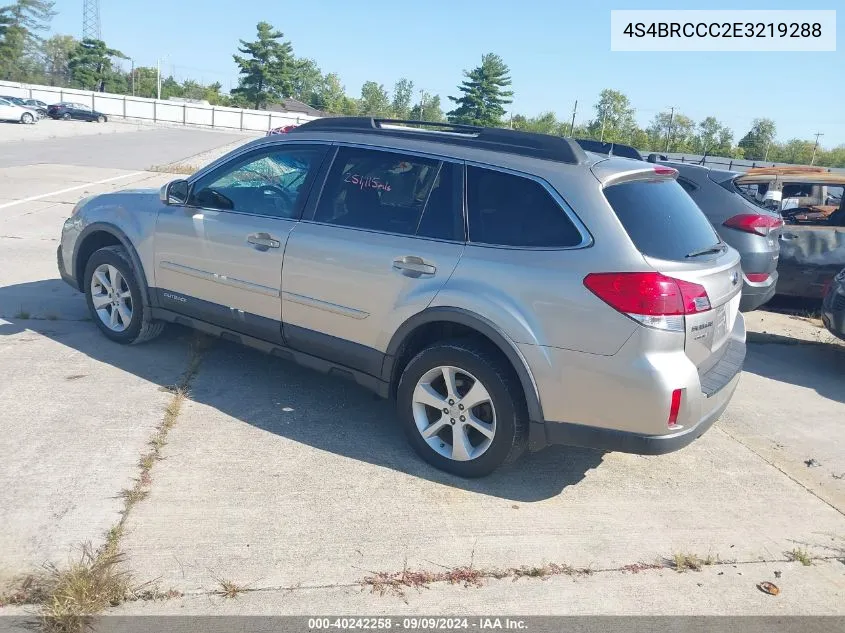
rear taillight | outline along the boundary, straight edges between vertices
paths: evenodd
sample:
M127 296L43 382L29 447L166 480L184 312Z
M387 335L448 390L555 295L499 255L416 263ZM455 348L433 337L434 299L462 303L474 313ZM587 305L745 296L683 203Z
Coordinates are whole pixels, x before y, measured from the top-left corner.
M654 173L660 175L669 175L674 176L678 173L676 169L670 167L658 165L654 167Z
M745 275L749 282L758 283L767 281L770 277L770 273L746 273Z
M666 276L656 272L644 273L590 273L584 279L583 284L598 297L615 309L647 326L672 331L685 331L684 315L700 313L711 309L709 298L704 286Z
M730 218L723 223L725 226L746 232L766 236L773 230L782 227L783 223L781 219L769 215L757 214L740 214Z

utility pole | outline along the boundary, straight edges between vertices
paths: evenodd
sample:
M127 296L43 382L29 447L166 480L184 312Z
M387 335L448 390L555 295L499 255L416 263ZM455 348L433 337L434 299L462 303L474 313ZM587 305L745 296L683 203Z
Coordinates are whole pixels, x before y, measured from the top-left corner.
M605 127L605 120L606 116L603 112L601 122L601 127L600 142L603 142L603 139Z
M570 129L569 136L572 137L574 129L574 123L576 115L578 102L576 99L574 106L571 119Z
M135 76L134 63L134 59L131 59L131 77L132 95L135 96Z
M161 61L160 57L157 61L157 99L160 100L161 98Z
M670 107L670 117L668 125L666 143L666 147L665 151L668 153L669 152L671 135L671 130L673 121L674 113L674 107Z
M815 164L814 163L817 148L818 148L819 141L819 137L823 135L823 133L819 132L815 133L816 138L813 150L811 161L811 165Z
M422 89L420 89L420 99L419 118L420 122L424 120L424 115L425 95L425 91Z

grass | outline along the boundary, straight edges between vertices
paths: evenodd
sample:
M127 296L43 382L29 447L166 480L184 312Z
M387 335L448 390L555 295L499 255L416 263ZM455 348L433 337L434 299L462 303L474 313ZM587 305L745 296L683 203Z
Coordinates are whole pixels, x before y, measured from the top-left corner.
M590 575L592 570L585 568L575 568L565 564L550 563L540 566L528 566L497 569L487 569L475 568L472 564L440 571L412 570L406 568L399 572L392 573L384 572L371 573L361 581L361 585L380 595L390 594L402 596L407 588L424 588L434 583L444 582L453 585L461 585L465 587L481 587L486 580L511 578L514 582L521 578L535 578L544 579L555 576Z
M53 565L48 565L43 589L45 596L43 601L42 626L49 633L73 633L88 629L91 616L123 601L130 592L130 576L122 567L123 557L107 545L97 552L89 545L84 546L78 560L74 561L65 569L60 569Z
M811 556L806 549L796 548L788 552L786 552L786 556L788 560L796 562L800 562L803 566L810 566L813 564Z
M164 165L154 165L149 168L148 171L155 172L186 175L193 175L199 168L195 166L180 164L169 164Z
M28 310L21 309L15 314L14 318L23 320L27 320L30 319L31 314Z
M216 578L220 588L215 594L231 599L236 598L241 593L247 590L247 587L226 579Z
M692 553L682 553L678 552L673 554L666 562L666 566L680 573L687 571L700 571L705 566L713 565L718 562L718 557L715 558L709 554L704 558Z

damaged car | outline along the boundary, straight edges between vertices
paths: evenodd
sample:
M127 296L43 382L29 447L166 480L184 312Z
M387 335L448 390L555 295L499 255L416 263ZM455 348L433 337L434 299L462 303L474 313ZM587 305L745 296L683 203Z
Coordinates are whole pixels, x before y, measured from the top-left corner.
M780 214L785 225L780 233L780 255L778 267L779 277L777 294L808 299L822 299L826 286L845 265L845 209L843 205L843 191L845 187L845 173L832 172L822 167L789 166L781 167L754 168L734 178L733 182L739 192L757 206Z

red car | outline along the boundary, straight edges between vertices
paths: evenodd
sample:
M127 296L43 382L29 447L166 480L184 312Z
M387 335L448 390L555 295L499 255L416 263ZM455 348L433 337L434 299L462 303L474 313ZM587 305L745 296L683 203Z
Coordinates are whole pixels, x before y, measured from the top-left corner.
M266 136L270 136L273 135L286 133L298 126L293 124L291 125L287 125L275 128L268 130Z

